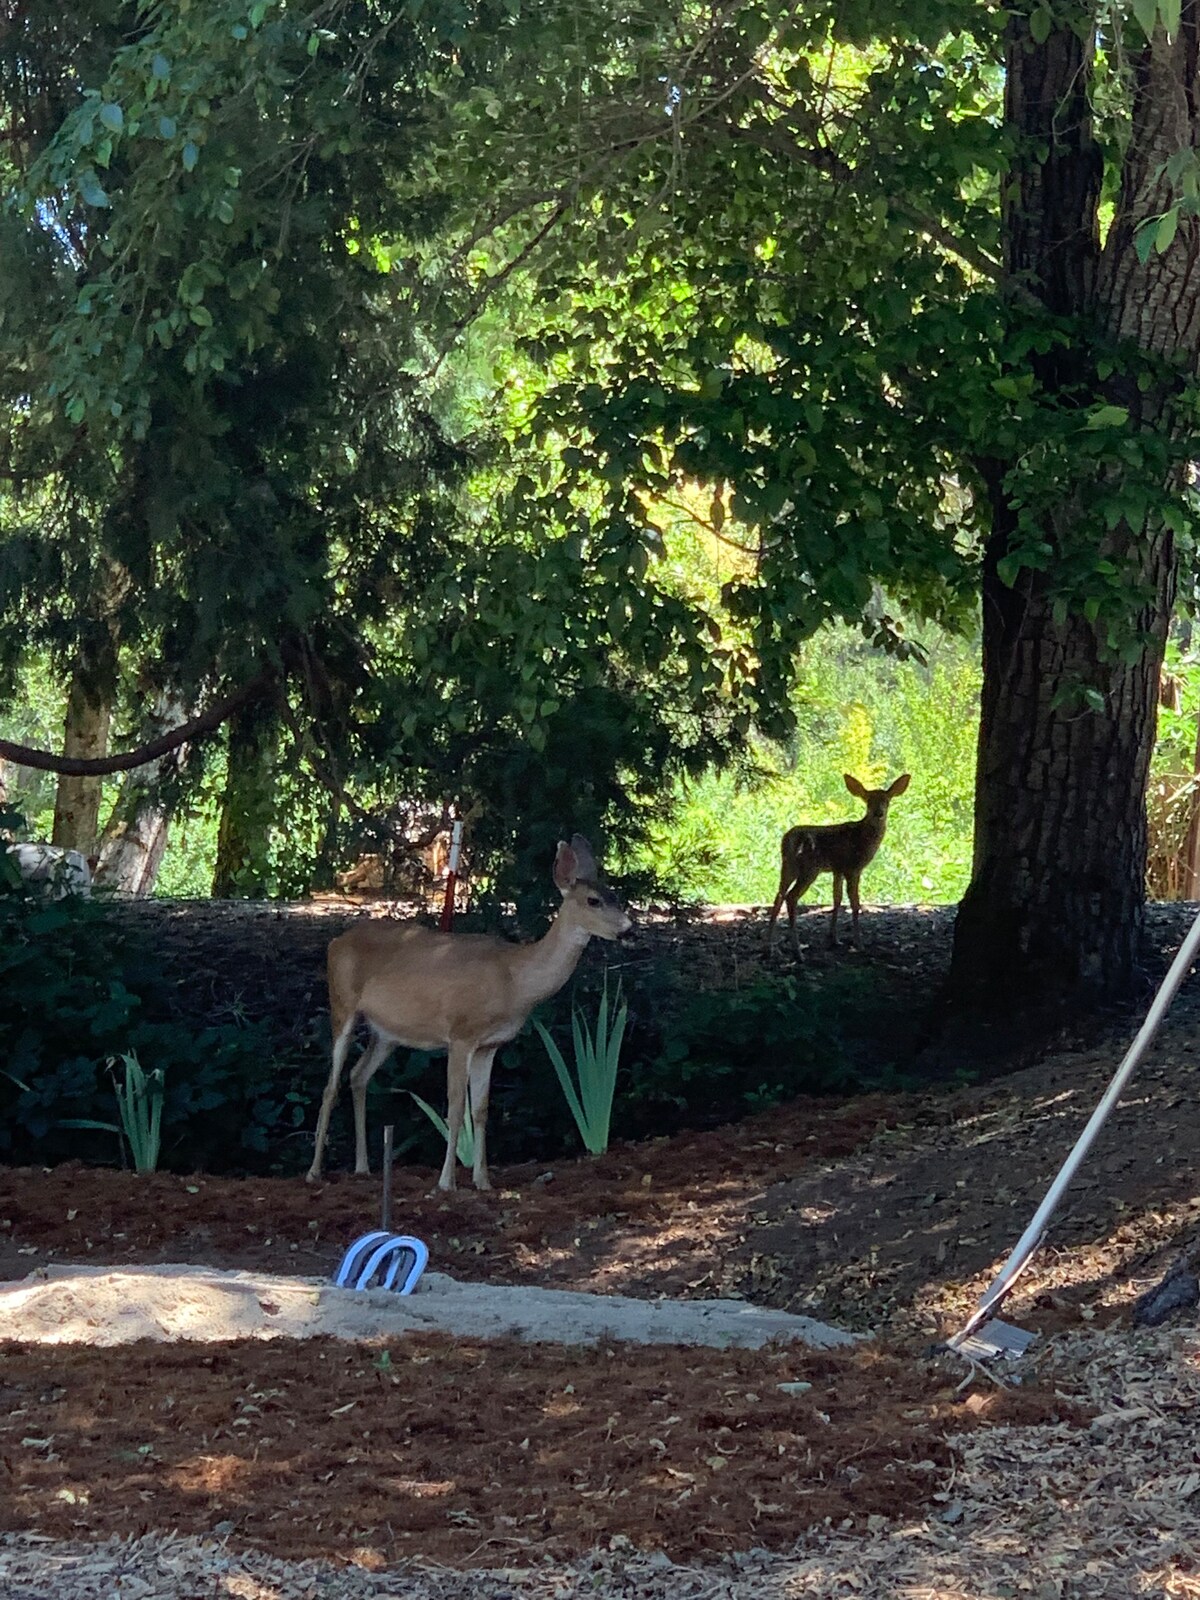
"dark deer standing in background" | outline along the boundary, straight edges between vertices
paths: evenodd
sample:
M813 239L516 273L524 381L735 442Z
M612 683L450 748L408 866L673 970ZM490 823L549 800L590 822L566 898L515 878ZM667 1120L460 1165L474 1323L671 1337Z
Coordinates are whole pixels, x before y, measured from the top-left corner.
M853 775L843 774L847 790L867 804L866 816L856 821L828 825L798 826L784 834L781 843L781 872L779 889L768 920L766 936L769 946L780 909L786 900L795 953L800 954L796 916L797 901L823 872L833 873L833 904L829 943L837 945L837 922L844 882L849 892L852 915L852 943L857 944L860 903L859 884L862 872L877 852L885 834L889 802L905 792L911 780L906 772L885 789L868 791Z

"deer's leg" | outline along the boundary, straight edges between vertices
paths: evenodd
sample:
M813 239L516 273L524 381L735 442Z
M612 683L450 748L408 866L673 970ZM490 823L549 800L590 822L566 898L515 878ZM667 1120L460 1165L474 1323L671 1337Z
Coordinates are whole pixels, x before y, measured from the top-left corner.
M833 876L833 902L829 941L831 946L837 946L837 927L838 915L842 900L843 890L843 874L835 872Z
M768 917L765 936L765 942L769 950L772 940L773 930L784 901L786 891L781 889L774 902Z
M334 1027L331 1071L323 1095L316 1128L313 1160L306 1179L310 1182L318 1180L322 1172L323 1157L331 1116L337 1099L341 1076L354 1027L355 1016L352 1012L343 1018L331 1017Z
M797 960L802 956L798 934L797 909L800 898L812 885L819 873L819 869L814 868L810 870L806 868L795 877L786 895L787 906L793 946Z
M797 908L799 893L794 882L786 896L786 902L792 943L796 956L799 957L800 951L797 922Z
M473 1179L476 1189L491 1190L487 1161L486 1140L491 1075L496 1049L480 1049L472 1059L469 1069L469 1096L474 1138Z
M851 942L857 949L858 945L858 930L860 906L859 884L860 880L860 873L847 874L847 886L852 915L852 933Z
M448 1191L456 1188L456 1171L458 1138L463 1124L469 1073L474 1050L466 1045L452 1044L449 1051L447 1072L448 1092L447 1124L448 1128L447 1151L438 1183L439 1190Z
M781 873L779 888L767 922L765 941L768 948L771 944L774 927L794 879L789 863L785 860ZM791 901L789 900L789 916L791 913Z
M368 1084L393 1050L394 1041L372 1029L372 1038L352 1070L350 1080L353 1101L356 1143L355 1174L366 1175L370 1172L366 1126L366 1096Z

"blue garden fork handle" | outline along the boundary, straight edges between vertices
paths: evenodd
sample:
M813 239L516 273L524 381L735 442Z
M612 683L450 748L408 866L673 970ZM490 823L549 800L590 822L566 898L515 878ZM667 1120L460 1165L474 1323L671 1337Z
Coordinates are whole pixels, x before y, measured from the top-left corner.
M430 1260L428 1247L413 1236L394 1235L385 1230L374 1230L357 1238L346 1252L335 1280L337 1286L365 1290L372 1286L377 1275L381 1275L378 1286L402 1295L411 1294Z

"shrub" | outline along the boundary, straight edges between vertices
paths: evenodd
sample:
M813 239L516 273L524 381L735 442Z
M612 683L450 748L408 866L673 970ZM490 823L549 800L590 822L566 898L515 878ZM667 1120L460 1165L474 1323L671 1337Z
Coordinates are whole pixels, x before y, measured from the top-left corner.
M47 905L18 892L0 894L0 1150L8 1160L50 1162L75 1157L111 1161L112 1145L93 1124L110 1125L112 1085L104 1066L109 1059L134 1054L161 1069L165 1080L161 1112L162 1153L167 1165L228 1164L231 1158L253 1165L283 1133L301 1126L311 1097L273 1059L266 1029L228 1024L195 1030L172 1017L172 991L152 948L120 926L114 914L98 903L69 899Z

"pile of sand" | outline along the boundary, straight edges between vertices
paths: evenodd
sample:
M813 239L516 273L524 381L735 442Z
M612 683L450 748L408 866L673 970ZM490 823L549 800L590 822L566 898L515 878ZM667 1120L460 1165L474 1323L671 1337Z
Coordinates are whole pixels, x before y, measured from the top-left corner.
M324 1280L173 1264L128 1268L64 1265L39 1268L22 1281L0 1285L0 1340L113 1345L145 1339L160 1341L332 1337L352 1341L388 1338L412 1331L439 1331L466 1337L508 1337L576 1344L612 1339L644 1343L758 1347L772 1340L797 1340L817 1348L854 1343L854 1336L809 1318L729 1300L670 1301L460 1282L438 1273L426 1273L411 1297L377 1289L362 1292L336 1288Z

